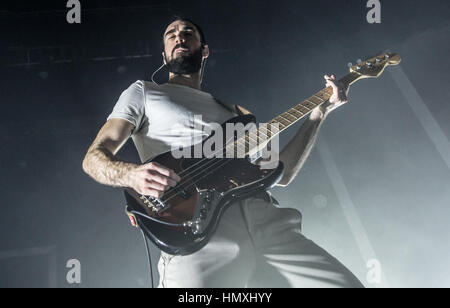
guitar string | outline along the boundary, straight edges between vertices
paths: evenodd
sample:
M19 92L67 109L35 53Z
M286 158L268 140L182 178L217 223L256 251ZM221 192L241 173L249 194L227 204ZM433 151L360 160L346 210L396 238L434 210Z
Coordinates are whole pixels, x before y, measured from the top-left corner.
M182 181L177 185L181 185L181 186L169 189L166 194L170 193L176 190L185 190L186 188L196 184L194 180L190 185L186 186L181 189L181 187L194 178L201 174L205 171L205 166L209 164L211 160L206 158L201 160L188 168L184 170L180 173ZM189 169L191 169L199 164L203 163L206 159L207 160L206 164L190 172L186 173ZM160 200L164 202L167 202L176 196L181 194L181 192L176 192L166 200ZM245 135L234 142L235 146L241 139L246 139L249 135ZM188 176L201 169L204 169L199 174L192 176L188 178ZM327 95L331 95L325 91L329 88L326 88L318 92L322 92ZM225 150L227 146L221 149L212 155L214 155ZM320 103L316 107L326 102L329 98ZM213 163L212 165L206 168L207 169L215 165L217 163ZM306 116L306 115L313 110L312 109L307 113L302 116ZM222 167L222 164L219 168L214 169L214 171L221 167ZM320 96L314 95L312 95L318 97ZM222 159L219 159L219 163ZM226 163L228 162L230 161L226 161Z
M198 180L192 180L196 177L200 176L207 169L217 164L218 163L214 163L196 175L191 177L192 182L190 185L186 186L181 190L183 190L196 184ZM327 87L317 93L319 94L322 92L329 97L321 103L316 106L316 107L321 105L327 101L328 101L332 94L328 93L327 90L329 91L332 87ZM352 72L339 80L339 82L343 82L350 86L349 80L352 78ZM232 160L225 160L225 162L211 171L204 175L201 179L213 172L224 166ZM164 202L169 201L181 193L182 192L177 192L165 200L160 200ZM208 159L203 159L198 162L192 166L183 171L181 174L193 167ZM185 185L189 180L188 178L182 185ZM223 161L223 159L217 159L219 163ZM200 169L199 167L190 174ZM176 189L169 189L168 192L172 191ZM239 140L239 139L234 142L236 144ZM318 95L314 95L312 96L319 97ZM245 135L244 138L248 137L248 135ZM211 161L209 161L204 165L206 165ZM302 116L302 117L309 113L309 112ZM220 150L219 151L214 154L217 154ZM211 160L214 162L214 159ZM221 149L222 151L225 149ZM180 190L180 188L177 189ZM226 145L225 148L226 150Z
M203 169L201 172L189 178L183 174L183 180L186 179L184 182L177 184L182 185L174 188L169 189L166 194L161 200L163 202L167 202L183 192L182 191L198 183L193 179L197 177L202 175L206 170L212 167L218 163L213 161L215 159L203 159L198 162L192 166L184 170L185 171L207 160L206 164L205 164L200 168L198 168L188 174L192 174L198 170ZM209 174L214 171L226 164L229 160L222 165L213 170L208 173ZM206 167L212 160L213 164L207 167ZM241 138L247 138L248 136L247 134ZM239 139L233 143L236 144L241 139ZM222 151L226 150L226 147L221 149ZM215 153L213 154L218 154L220 150ZM223 160L218 158L219 162ZM188 183L191 179L192 183ZM165 196L166 200L162 200ZM326 95L330 93L325 92ZM170 193L174 193L171 196ZM327 101L325 100L323 103ZM322 103L318 104L321 105Z
M176 187L172 188L171 188L164 194L167 194L176 190L183 190L185 189L180 189L180 187L190 181L190 180L197 175L191 175L201 169L203 170L213 159L209 158L204 158L202 159L186 169L182 171L179 175L182 175L181 180ZM225 158L227 151L227 147L231 145L231 140L230 143L223 148L220 149L216 152L211 155L213 157L221 151ZM233 144L238 146L238 150L239 148L239 144L238 144L243 138L245 142L248 136L249 135L244 135L234 142ZM190 172L186 173L187 172L184 172L188 170L206 161L206 163L200 167ZM180 192L175 192L175 194L180 194ZM200 171L201 174L204 171ZM222 160L224 158L220 159L218 160ZM244 144L245 148L246 144Z
M212 163L207 167L202 169L202 171L198 172L198 173L191 177L183 184L185 186L182 188L178 188L179 190L183 190L183 191L189 188L194 185L198 184L201 179L212 172L214 172L225 165L225 164L229 163L232 159L219 159L215 158L217 159L211 159ZM180 192L175 192L171 195L166 195L162 197L161 201L163 202L167 202L179 195L182 193ZM221 164L215 168L211 171L209 171L205 176L204 173L208 171L208 169L212 168L218 164ZM219 163L223 162L223 164Z
M199 181L208 175L223 167L230 162L231 162L232 159L225 160L221 159L216 159L216 162L215 162L201 172L192 177L192 182L190 183L186 183L184 184L188 184L183 187L183 191L199 183ZM168 202L182 193L178 192L173 194L169 197L166 199L161 199L164 203ZM206 169L209 169L213 167L218 164L220 164L205 174L201 174L209 171ZM163 196L163 198L167 197Z
M190 175L185 172L192 168L201 163L202 163L203 160L200 160L200 161L191 166L190 166L186 169L182 171L179 175L185 176L186 175ZM244 135L239 139L234 142L235 145L241 141L240 139L244 139L248 137L250 135ZM329 95L331 98L331 95L325 91L329 88L325 88L318 93L323 92L325 93L323 94ZM297 121L308 114L308 113L312 111L312 109L310 109L309 112L306 113L302 115L302 117L297 120ZM220 149L211 156L213 156L220 152L221 150L225 150L224 149L224 148ZM329 98L327 98L327 99L317 105L316 107L326 102ZM228 145L226 145L225 147L226 150L226 148ZM197 169L192 172L199 170ZM318 95L314 95L312 96L316 96ZM231 145L231 141L230 143L229 145ZM295 108L290 108L293 109Z
M177 187L171 189L166 192L166 196L162 196L168 198L165 200L161 199L162 202L167 202L178 195L182 193L180 192L175 192L171 195L169 194L175 190L184 190L189 187L196 184L198 182L192 181L189 185L182 188L181 187L191 180L199 175L200 175L206 171L206 169L213 167L217 163L214 163L214 159L207 159L208 161L202 168L203 170L198 174L191 177L182 183L181 182L181 186ZM212 160L213 164L210 166L206 167ZM215 169L214 170L214 171L222 167L222 165ZM199 168L192 172L191 173L191 174L196 171L200 169L201 168ZM196 163L197 164L204 161L205 159L201 161ZM248 135L247 134L244 138L248 137ZM225 149L221 148L222 152ZM220 163L220 160L224 160L222 159L218 159ZM220 151L219 149L219 151L214 154L216 154ZM330 94L325 92L325 94ZM325 99L325 101L323 103L327 101ZM307 113L303 115L307 115Z
M161 199L162 202L167 202L178 195L182 193L178 191L175 190L184 190L193 185L198 183L193 179L195 179L199 176L200 176L209 169L213 167L219 163L225 161L226 163L231 161L233 159L213 158L211 159L204 159L203 161L207 160L207 162L202 166L201 171L194 175L188 178L184 178L187 180L177 186L178 187L171 188L173 189L167 191L166 193ZM176 191L172 194L169 194L174 191ZM217 168L213 170L213 171L217 170ZM219 169L222 165L218 167ZM221 149L224 150L226 149ZM193 181L192 183L190 182Z
M202 160L200 160L200 161L186 169L182 171L179 175L183 175L182 176L186 175L185 172L202 162ZM244 139L248 137L248 135L244 135L244 136L234 142L234 144L235 144L239 143L240 139ZM332 96L330 94L326 92L327 88L324 89L319 92L319 93L323 91L324 93L324 94ZM297 120L297 121L308 114L308 113L312 111L312 109L310 109L307 113L303 114L302 117ZM326 102L329 99L325 99L322 103L319 103L316 107ZM217 152L213 153L213 156L223 150L224 148L220 149ZM199 170L197 169L192 172ZM312 96L316 96L318 95L314 95ZM225 147L226 148L228 145L225 146ZM295 108L290 108L293 109ZM292 122L291 124L293 124Z

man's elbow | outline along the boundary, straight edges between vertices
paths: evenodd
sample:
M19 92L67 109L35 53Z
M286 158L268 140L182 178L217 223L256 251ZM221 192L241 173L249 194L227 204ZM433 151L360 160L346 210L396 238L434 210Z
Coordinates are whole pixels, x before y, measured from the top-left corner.
M90 175L89 160L88 154L87 153L82 162L82 168L85 173L89 175Z
M284 188L288 186L292 181L292 178L288 175L285 174L282 178L276 185L278 187L280 187Z
M276 184L277 187L286 188L290 183L291 182L281 181Z

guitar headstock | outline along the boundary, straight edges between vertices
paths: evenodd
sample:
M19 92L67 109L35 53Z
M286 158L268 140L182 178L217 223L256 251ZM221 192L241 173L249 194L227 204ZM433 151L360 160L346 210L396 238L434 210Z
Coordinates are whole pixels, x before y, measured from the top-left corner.
M383 72L386 67L392 65L398 65L401 61L401 57L397 54L388 52L369 59L365 61L359 63L350 67L350 72L360 75L358 79L363 78L376 78L380 76Z

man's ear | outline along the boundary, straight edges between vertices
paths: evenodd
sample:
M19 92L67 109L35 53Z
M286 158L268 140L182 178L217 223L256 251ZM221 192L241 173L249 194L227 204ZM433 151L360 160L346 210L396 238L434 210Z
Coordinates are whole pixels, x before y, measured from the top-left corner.
M204 58L208 58L210 54L209 46L208 45L204 45L202 48L202 55Z

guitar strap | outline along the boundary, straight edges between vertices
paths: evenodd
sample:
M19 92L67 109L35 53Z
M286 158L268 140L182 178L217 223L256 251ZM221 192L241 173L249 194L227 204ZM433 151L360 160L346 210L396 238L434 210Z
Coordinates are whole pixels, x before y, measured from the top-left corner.
M223 107L229 111L238 115L239 116L248 115L246 114L251 114L251 112L242 107L242 106L229 104L218 99L214 97L214 100Z

